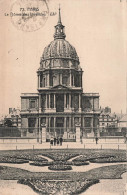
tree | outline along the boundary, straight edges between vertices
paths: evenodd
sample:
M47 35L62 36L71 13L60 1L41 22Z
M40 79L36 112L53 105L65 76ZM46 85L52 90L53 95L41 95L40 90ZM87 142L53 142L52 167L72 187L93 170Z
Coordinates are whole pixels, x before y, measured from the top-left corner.
M11 119L5 119L4 125L8 127L12 127L12 123Z

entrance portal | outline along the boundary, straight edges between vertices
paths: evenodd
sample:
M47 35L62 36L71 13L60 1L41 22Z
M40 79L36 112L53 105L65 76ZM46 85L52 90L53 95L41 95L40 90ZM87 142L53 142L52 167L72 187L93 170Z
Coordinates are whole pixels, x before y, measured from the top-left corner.
M62 117L57 117L56 120L56 130L55 128L56 135L57 137L61 137L62 136L63 138L64 130L64 118Z

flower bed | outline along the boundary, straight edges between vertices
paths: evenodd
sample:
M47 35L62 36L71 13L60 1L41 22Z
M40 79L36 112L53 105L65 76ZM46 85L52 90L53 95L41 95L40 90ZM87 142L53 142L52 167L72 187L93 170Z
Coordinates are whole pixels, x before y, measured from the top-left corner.
M73 165L77 166L88 165L89 165L89 162L83 161L73 161Z
M119 157L121 156L115 156L113 157L103 158L91 159L90 162L95 163L109 163L122 162L127 162L127 159L121 158Z
M76 195L84 191L89 187L94 184L98 183L100 181L98 180L87 180L87 179L83 181L66 181L68 180L62 181L44 181L41 179L22 179L17 182L23 184L30 186L34 191L35 191L40 194L46 194L44 195L53 194L61 194L72 195Z
M52 162L45 161L41 162L39 161L35 161L33 162L29 162L30 165L39 166L47 166L52 165Z
M0 163L11 163L18 164L26 163L30 162L27 160L14 158L8 157L2 157L4 158L0 158Z
M77 156L78 155L80 154L73 154L65 152L63 152L63 153L58 151L58 153L52 152L53 153L41 154L52 159L56 161L66 161L72 158Z
M33 161L40 161L40 162L44 161L48 161L48 160L44 158L39 155L31 154L32 155L27 154L29 155L25 154L21 154L21 155L14 156L19 159L23 159ZM12 157L13 157L13 156L12 155Z
M87 155L82 155L71 161L74 162L81 162L88 161L92 162L92 160L96 159L100 159L114 157L114 155L106 155L98 154L94 153L96 154L89 154L86 156Z
M72 167L69 165L59 164L55 164L48 167L49 170L60 171L72 170Z

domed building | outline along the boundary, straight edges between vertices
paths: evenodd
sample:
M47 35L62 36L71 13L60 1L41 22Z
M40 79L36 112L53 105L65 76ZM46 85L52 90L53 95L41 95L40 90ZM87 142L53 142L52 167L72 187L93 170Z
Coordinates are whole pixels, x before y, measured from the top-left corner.
M76 141L76 126L80 127L80 137L91 136L97 136L97 129L99 122L99 93L83 93L82 82L83 71L80 65L79 58L75 49L65 38L66 38L64 27L62 24L61 19L60 8L59 13L58 22L55 28L54 40L45 48L40 61L40 66L37 71L38 81L38 86L37 93L31 94L29 93L21 94L21 107L22 129L22 136L38 137L41 132L47 142L52 137L61 137L67 141ZM46 131L44 134L42 128L42 123L45 127Z

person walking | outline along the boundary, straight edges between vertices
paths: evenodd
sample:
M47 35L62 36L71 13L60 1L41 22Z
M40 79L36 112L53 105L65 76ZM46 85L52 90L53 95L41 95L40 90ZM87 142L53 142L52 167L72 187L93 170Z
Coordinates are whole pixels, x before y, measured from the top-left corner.
M98 144L98 142L99 138L97 137L94 139L96 140L96 144Z
M60 137L60 145L62 146L63 139L64 138Z
M59 144L59 137L57 137L57 147Z
M54 137L54 146L56 146L56 137Z
M53 137L51 137L50 141L50 145L53 146Z

